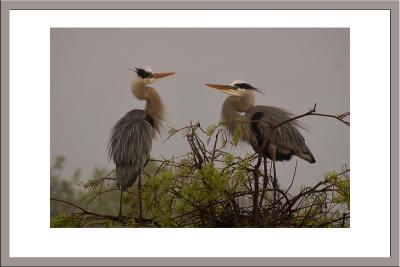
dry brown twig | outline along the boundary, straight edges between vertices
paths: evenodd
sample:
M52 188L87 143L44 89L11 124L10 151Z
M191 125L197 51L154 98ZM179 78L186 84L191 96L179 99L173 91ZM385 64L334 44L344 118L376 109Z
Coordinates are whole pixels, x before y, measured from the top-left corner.
M262 157L256 153L242 158L234 157L225 151L228 138L225 129L221 128L226 122L222 122L214 128L211 135L202 129L200 123L196 122L176 130L171 130L165 142L178 133L183 131L183 136L188 142L190 149L189 153L170 159L153 159L149 160L159 164L152 177L149 173L144 172L147 179L152 179L167 169L174 174L174 180L168 190L161 192L153 192L152 204L162 216L169 216L170 223L175 227L317 227L346 227L349 223L350 212L336 203L337 194L336 185L337 181L322 181L313 186L302 189L298 194L289 194L296 176L297 160L289 186L285 188L273 187L269 188L267 184L269 175L267 169L268 161L262 162ZM209 181L205 177L201 177L204 168L213 168L217 174L228 178L225 189L206 201L200 197L203 192L213 192L214 188L210 187ZM64 203L80 211L73 216L88 221L108 220L119 221L119 217L96 213L73 203L54 198L50 200ZM348 118L349 112L338 115L316 113L316 104L313 109L279 124L273 126L275 129L294 120L307 116L318 116L334 118L349 126ZM145 213L137 218L133 215L123 217L123 222L127 222L133 219L143 223L135 225L145 227L147 223L157 227L162 226L162 219L157 217L146 218ZM106 176L97 180L98 191L93 192L97 198L113 190L104 189L102 185L105 181L112 181L113 178L108 177L111 173ZM199 196L188 195L184 188L188 185L198 183ZM169 214L160 208L162 199L168 197ZM342 177L351 171L347 167L336 175ZM177 203L184 203L182 213L177 211ZM264 177L263 188L259 188L259 176ZM143 191L150 190L145 181L141 186ZM269 198L269 194L279 196L273 201ZM226 162L228 155L232 160ZM340 216L335 214L340 210ZM264 169L260 168L263 163Z

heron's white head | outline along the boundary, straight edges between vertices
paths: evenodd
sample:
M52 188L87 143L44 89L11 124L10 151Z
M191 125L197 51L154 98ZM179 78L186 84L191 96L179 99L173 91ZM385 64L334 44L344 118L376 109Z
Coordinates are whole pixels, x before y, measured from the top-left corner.
M210 84L205 84L210 87L218 90L224 93L235 96L239 96L239 97L245 94L245 93L253 90L262 93L260 90L254 87L248 83L244 81L240 80L235 80L230 85Z
M145 84L150 84L159 80L162 78L175 74L175 72L166 72L154 73L152 69L149 67L145 67L147 68L140 68L130 69L128 70L133 70L136 72L137 76L137 78L143 80Z

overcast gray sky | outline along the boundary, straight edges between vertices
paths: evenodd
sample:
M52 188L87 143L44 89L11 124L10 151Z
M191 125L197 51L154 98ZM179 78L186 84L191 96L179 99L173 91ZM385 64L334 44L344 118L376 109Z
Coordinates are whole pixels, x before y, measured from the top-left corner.
M145 103L134 98L130 91L130 83L134 75L125 68L151 66L154 71L173 71L177 74L153 84L162 98L167 111L167 125L177 128L187 125L190 120L199 120L204 127L219 122L222 103L227 96L207 87L203 83L229 83L237 79L243 80L263 90L265 94L256 94L256 104L278 106L299 114L309 110L317 102L317 112L335 114L350 111L350 79L349 52L350 40L349 29L292 29L276 28L254 29L51 29L51 162L57 156L62 155L66 157L64 177L70 177L77 168L81 168L83 180L89 178L95 166L113 168L113 164L107 160L106 149L110 131L118 119L132 109L143 109ZM313 116L301 119L311 132L302 132L317 161L314 165L299 159L295 187L301 184L310 185L320 179L325 172L340 169L344 163L349 166L350 152L350 128L334 119ZM152 157L179 155L189 151L187 143L178 135L163 144L160 138L153 143ZM283 187L290 182L297 157L290 161L277 164L278 178ZM236 149L237 153L253 152L249 145ZM167 130L163 129L162 139L167 138Z

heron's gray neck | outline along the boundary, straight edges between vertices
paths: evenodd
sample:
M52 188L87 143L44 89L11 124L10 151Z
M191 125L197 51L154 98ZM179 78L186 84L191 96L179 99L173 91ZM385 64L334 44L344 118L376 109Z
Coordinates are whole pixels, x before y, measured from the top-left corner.
M225 123L226 128L231 135L234 135L238 126L241 128L241 132L242 134L241 138L246 141L251 142L251 133L247 123L242 123L243 117L240 113L247 112L254 104L254 94L251 92L246 92L245 94L239 97L237 96L231 96L226 99L223 104L222 111L222 117Z
M145 112L149 114L153 119L155 128L158 130L164 118L164 107L162 103L161 99L155 89L146 85L143 79L135 79L132 83L131 88L133 95L140 100L146 100Z
M161 99L155 89L151 87L147 87L146 96L146 100L147 100L146 104L145 111L150 115L156 120L158 120L154 122L157 123L157 126L161 126L159 125L164 119L164 107L162 103Z
M226 99L223 104L222 111L222 118L226 121L236 121L241 119L242 117L241 113L247 112L254 104L255 100L254 95L252 92L247 92L240 96L231 96Z

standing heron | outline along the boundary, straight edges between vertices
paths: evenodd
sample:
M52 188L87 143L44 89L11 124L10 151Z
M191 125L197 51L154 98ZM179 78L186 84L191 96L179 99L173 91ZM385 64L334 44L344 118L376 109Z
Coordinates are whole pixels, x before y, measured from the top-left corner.
M119 217L122 217L122 196L124 191L135 183L141 171L144 167L149 157L152 145L152 141L156 134L160 129L163 120L164 108L161 100L156 90L148 85L160 79L174 74L173 72L163 73L154 73L150 70L135 68L137 76L131 83L131 92L137 99L146 101L146 105L144 110L135 109L130 111L117 122L112 131L111 137L109 141L108 150L109 159L112 159L116 166L116 180L118 188L121 190L120 198Z
M264 159L264 166L267 158L273 160L274 178L276 184L276 174L275 161L280 161L289 160L294 155L311 163L315 163L315 158L306 144L304 138L297 128L300 125L294 120L283 124L275 129L273 127L290 119L291 113L280 108L269 106L254 105L255 100L254 91L260 92L258 89L243 81L237 80L230 85L206 84L208 86L230 95L224 102L222 108L222 118L229 133L233 136L238 126L241 130L241 139L252 146L256 153L261 153ZM241 113L245 113L242 117Z

